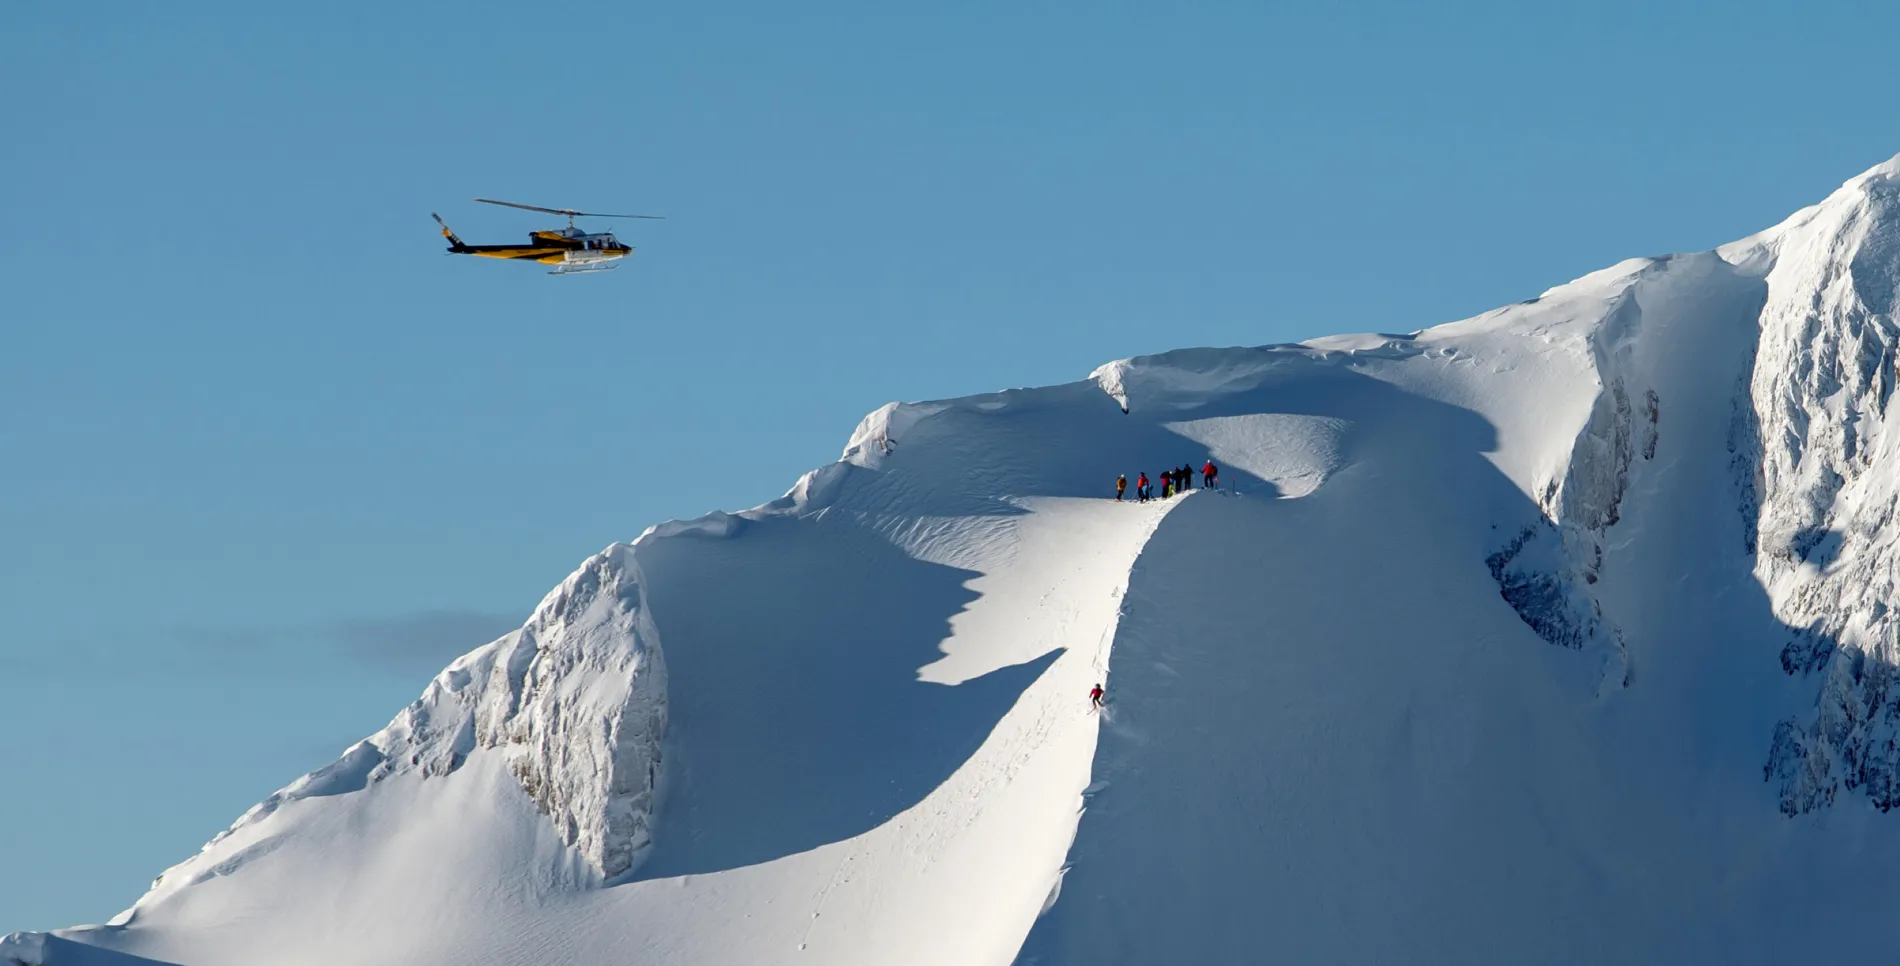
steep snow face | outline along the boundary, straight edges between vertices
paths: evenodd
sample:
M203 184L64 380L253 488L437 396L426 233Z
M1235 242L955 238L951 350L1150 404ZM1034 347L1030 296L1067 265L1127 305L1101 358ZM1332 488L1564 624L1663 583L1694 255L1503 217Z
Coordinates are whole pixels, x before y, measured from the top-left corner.
M1610 532L1622 521L1625 502L1659 454L1665 397L1725 400L1740 392L1738 366L1746 360L1729 347L1748 343L1763 298L1763 286L1712 253L1626 263L1627 272L1590 280L1603 297L1597 319L1580 341L1598 383L1585 421L1572 438L1561 469L1544 476L1531 491L1543 513L1486 560L1507 601L1545 639L1565 647L1597 650L1605 654L1602 688L1628 687L1633 673L1622 631L1604 615L1596 586L1603 577ZM1683 355L1700 360L1698 372L1683 372Z
M839 459L757 509L662 524L585 562L518 631L460 658L388 727L252 810L110 926L0 940L0 952L26 962L112 962L114 953L197 966L258 963L940 963L1788 961L1891 953L1900 837L1882 812L1900 798L1900 641L1893 623L1895 550L1884 526L1900 502L1886 413L1896 375L1900 158L1776 228L1713 253L1630 260L1479 317L1430 329L1254 348L1190 349L1110 363L1081 383L882 408L864 418ZM1221 465L1222 489L1158 503L1116 502L1111 482L1211 458ZM1084 696L1103 681L1111 699L1098 715Z
M1780 654L1787 674L1820 679L1813 709L1788 716L1776 730L1765 771L1780 789L1782 809L1793 815L1831 804L1842 791L1860 793L1882 812L1900 803L1900 627L1893 614L1900 549L1891 526L1900 497L1900 465L1889 409L1897 374L1895 300L1900 288L1900 164L1891 162L1855 179L1822 204L1728 252L1737 262L1764 271L1770 295L1763 314L1759 354L1750 388L1752 401L1738 436L1737 470L1746 488L1760 579L1773 592L1776 613L1794 629Z

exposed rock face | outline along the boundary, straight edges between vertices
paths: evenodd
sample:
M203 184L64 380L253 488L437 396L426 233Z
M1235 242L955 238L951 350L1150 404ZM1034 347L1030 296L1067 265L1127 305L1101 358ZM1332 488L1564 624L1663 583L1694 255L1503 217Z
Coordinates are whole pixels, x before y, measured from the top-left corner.
M1850 182L1828 199L1764 234L1726 247L1719 253L1737 272L1767 283L1752 374L1736 390L1729 446L1736 502L1746 525L1744 543L1779 620L1790 629L1778 663L1787 675L1816 680L1813 705L1783 718L1770 740L1763 776L1777 787L1782 812L1795 815L1835 803L1845 793L1858 793L1883 812L1900 804L1900 627L1894 613L1900 557L1891 524L1900 505L1900 454L1893 453L1889 406L1900 371L1900 318L1900 162L1890 162ZM1630 683L1620 633L1604 615L1592 589L1602 575L1605 535L1618 524L1632 475L1657 455L1665 402L1628 356L1643 321L1646 280L1668 262L1637 272L1615 307L1590 336L1602 389L1562 471L1551 476L1538 497L1545 516L1508 535L1486 561L1503 597L1541 638L1567 648L1605 647L1611 654L1603 684Z
M1890 161L1754 242L1753 258L1772 262L1756 367L1749 390L1752 411L1741 415L1736 472L1747 496L1742 511L1751 518L1758 575L1771 594L1777 616L1793 630L1779 658L1786 674L1820 678L1814 710L1785 719L1776 730L1763 774L1779 786L1781 810L1792 815L1833 803L1842 791L1859 792L1883 812L1900 803L1900 631L1893 616L1897 551L1891 524L1900 494L1900 455L1893 454L1889 407L1896 379L1896 344L1900 334L1894 311L1900 272L1900 168Z

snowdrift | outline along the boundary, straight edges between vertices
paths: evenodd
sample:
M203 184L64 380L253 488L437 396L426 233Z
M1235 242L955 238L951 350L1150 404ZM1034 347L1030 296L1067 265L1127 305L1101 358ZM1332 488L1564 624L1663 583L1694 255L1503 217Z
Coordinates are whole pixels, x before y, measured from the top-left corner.
M1110 363L1079 383L883 408L863 420L842 456L768 505L655 527L590 559L512 633L459 659L385 729L257 806L108 925L7 938L0 949L21 963L554 963L1759 962L1890 954L1900 853L1900 631L1893 612L1900 466L1887 410L1900 370L1900 158L1768 231L1713 252L1628 261L1477 318L1402 335L1341 336L1298 345L1180 351ZM1112 481L1214 458L1224 487L1145 504L1114 501ZM1085 695L1104 680L1111 700L1098 715Z

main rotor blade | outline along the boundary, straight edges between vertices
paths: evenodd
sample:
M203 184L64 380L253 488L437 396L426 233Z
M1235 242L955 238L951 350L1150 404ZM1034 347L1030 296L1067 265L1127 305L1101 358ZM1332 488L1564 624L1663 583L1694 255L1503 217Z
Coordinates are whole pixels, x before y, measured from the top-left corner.
M575 216L581 213L568 209L558 209L480 198L475 198L477 202L486 203L552 214L568 216Z
M664 220L664 216L629 214L612 214L583 212L571 209L556 209L476 197L477 202L486 203L570 217L607 217Z

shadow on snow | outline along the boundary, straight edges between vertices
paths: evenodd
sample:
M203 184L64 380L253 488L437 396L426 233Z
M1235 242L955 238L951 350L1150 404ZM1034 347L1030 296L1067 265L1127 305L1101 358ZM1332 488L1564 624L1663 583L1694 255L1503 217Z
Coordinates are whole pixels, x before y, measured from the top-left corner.
M940 658L950 619L979 595L965 586L977 573L913 559L879 535L848 521L807 518L750 522L738 539L679 538L656 541L641 550L648 600L661 635L669 672L669 782L650 858L635 876L642 879L704 873L760 863L862 834L918 802L968 759L1024 690L1055 659L1056 652L952 687L917 680L917 669Z

